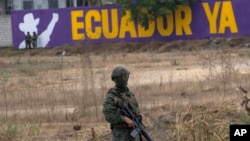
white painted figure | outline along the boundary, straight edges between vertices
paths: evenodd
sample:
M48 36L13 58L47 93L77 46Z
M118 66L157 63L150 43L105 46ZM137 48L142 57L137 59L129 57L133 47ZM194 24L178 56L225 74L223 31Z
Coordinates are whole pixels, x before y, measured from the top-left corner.
M51 39L51 34L52 34L56 24L58 22L59 18L59 17L58 13L53 13L52 18L49 24L45 30L40 34L38 33L38 29L37 27L40 21L40 18L38 18L34 19L34 17L32 13L27 13L29 14L24 15L24 20L23 22L19 24L19 28L24 34L25 37L25 33L29 32L31 33L36 32L38 34L37 43L37 47L40 48L45 48L47 46ZM23 40L19 45L18 49L25 49L25 40Z

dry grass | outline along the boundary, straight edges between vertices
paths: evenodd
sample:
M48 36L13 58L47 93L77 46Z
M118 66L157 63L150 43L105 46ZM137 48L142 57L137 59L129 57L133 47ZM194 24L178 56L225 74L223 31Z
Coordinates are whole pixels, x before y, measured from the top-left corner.
M243 43L233 38L234 47L229 40L226 45L222 39L217 39L218 44L214 48L210 48L210 40L184 41L165 43L160 42L142 43L123 43L108 45L94 45L83 47L64 47L52 49L17 50L9 49L3 49L0 59L0 128L0 140L97 140L107 140L110 136L109 126L104 120L102 112L102 103L108 89L113 86L110 76L112 69L118 65L126 65L131 71L129 87L136 95L140 104L147 129L155 141L170 140L177 140L181 141L192 140L207 141L228 140L228 128L231 123L248 123L250 119L244 112L243 108L238 106L242 99L242 95L234 89L241 86L248 90L250 86L249 63L249 56L250 52L248 48L238 48L249 43L247 38L239 38ZM82 127L80 131L73 131L74 124ZM67 51L69 56L61 55L63 49Z
M230 102L226 102L224 103L223 103L217 107L209 107L205 105L199 105L191 106L187 107L187 110L183 113L177 113L176 124L175 123L173 130L174 128L173 134L176 139L180 141L185 140L189 140L210 141L220 141L229 140L229 135L228 133L229 129L229 125L232 124L236 123L238 124L243 122L239 119L240 115L234 113L238 113L235 107L237 105L234 105Z

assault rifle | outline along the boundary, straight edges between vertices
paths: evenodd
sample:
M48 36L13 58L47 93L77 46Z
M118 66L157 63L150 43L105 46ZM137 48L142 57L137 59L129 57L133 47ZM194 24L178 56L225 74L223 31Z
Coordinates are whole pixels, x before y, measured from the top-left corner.
M143 125L141 121L141 118L140 118L133 113L130 109L133 109L131 105L127 102L123 103L122 105L118 105L121 111L121 113L122 111L124 115L128 117L132 120L133 120L135 127L131 133L129 134L133 137L135 137L139 134L143 135L147 141L153 141L149 135L144 129Z

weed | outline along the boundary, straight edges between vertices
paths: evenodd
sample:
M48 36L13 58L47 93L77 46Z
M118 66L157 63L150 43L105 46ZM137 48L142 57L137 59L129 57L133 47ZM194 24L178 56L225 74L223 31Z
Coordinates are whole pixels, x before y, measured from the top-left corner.
M18 137L21 133L19 129L18 128L17 124L12 122L7 123L4 127L3 125L2 130L0 130L0 139L8 140L12 140Z
M42 123L40 122L39 124L31 123L28 128L28 135L30 136L39 135L40 134L41 126L42 128Z

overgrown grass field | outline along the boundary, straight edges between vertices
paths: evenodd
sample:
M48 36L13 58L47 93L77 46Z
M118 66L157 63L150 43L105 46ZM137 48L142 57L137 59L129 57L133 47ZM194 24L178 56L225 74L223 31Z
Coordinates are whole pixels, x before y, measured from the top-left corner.
M249 116L241 104L243 97L249 95L239 89L239 87L250 90L250 50L246 48L232 47L222 44L212 48L203 48L205 41L195 41L192 48L189 42L162 43L152 42L148 44L136 43L128 44L121 43L115 45L121 48L112 47L102 50L100 46L82 47L75 47L67 46L54 49L17 50L12 48L1 49L0 68L0 140L19 140L23 141L36 140L58 140L105 141L110 139L110 129L102 114L102 104L107 91L113 86L110 75L114 66L125 65L130 69L129 87L135 93L141 108L146 129L155 141L163 141L167 140L178 141L229 141L229 124L245 124L250 122ZM187 50L177 50L172 47L181 45L188 45ZM80 126L81 130L74 130L74 126ZM148 46L155 46L156 50ZM61 52L67 51L66 55Z

